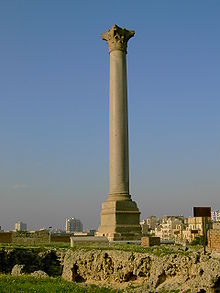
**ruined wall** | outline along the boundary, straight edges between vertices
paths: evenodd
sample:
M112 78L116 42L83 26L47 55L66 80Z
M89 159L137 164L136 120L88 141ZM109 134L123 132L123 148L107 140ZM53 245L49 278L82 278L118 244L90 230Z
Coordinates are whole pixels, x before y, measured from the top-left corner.
M51 242L61 242L70 243L70 235L60 235L52 234L51 237Z
M49 232L45 230L41 231L29 232L24 231L14 232L12 232L12 243L22 245L33 245L49 243Z
M51 236L47 230L42 230L44 231L27 232L27 231L7 232L0 232L0 243L12 243L22 245L34 245L43 244L51 242L62 242L69 243L70 241L70 235L63 235L51 234Z
M12 243L22 245L35 245L45 243L49 243L49 232L45 230L44 231L26 232L27 231L8 232L1 232L0 235L0 243Z
M0 243L12 243L12 232L0 232Z
M213 251L218 252L220 253L220 223L214 223L213 225L213 229L209 230L208 233L208 245L209 249Z

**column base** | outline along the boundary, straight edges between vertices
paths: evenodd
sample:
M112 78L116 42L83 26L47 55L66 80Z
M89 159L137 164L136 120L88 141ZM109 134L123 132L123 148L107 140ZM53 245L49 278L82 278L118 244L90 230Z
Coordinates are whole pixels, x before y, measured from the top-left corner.
M101 218L101 223L98 230L96 234L98 236L106 236L110 241L123 240L138 240L141 238L140 215L139 209L137 207L136 203L130 199L126 199L128 200L123 200L107 201L102 203Z

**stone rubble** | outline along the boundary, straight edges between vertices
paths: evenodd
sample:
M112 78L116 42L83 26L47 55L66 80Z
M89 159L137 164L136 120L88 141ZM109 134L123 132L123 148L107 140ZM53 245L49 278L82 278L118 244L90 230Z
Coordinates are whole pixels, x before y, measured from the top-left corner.
M18 276L24 274L24 269L25 265L21 264L22 265L17 264L12 268L11 275L14 276Z
M38 278L45 278L49 277L47 273L43 272L45 271L37 270L39 271L33 271L35 272L31 273L31 276Z

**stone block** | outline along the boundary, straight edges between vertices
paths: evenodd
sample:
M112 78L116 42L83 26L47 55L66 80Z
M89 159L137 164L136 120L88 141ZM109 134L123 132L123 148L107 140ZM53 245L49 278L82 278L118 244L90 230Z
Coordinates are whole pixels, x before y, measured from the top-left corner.
M108 245L109 243L108 239L106 237L100 236L88 236L78 237L72 236L74 237L70 237L70 247L73 247L77 245L97 245Z
M156 245L160 245L160 237L159 237L145 236L147 237L142 237L141 240L141 246L145 246L148 247Z
M17 264L12 268L11 275L16 276L18 276L24 274L24 269L25 265L21 264Z

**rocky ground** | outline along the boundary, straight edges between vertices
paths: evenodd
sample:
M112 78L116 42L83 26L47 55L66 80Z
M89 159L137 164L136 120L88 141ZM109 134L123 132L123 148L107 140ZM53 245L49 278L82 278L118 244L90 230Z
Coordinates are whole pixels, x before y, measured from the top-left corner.
M130 286L134 293L136 287L136 291L143 292L154 292L176 290L180 290L180 292L187 292L188 289L192 292L220 292L220 259L212 257L209 253L205 255L199 251L187 256L183 255L173 254L166 256L158 256L146 254L111 250L109 251L100 251L96 250L88 251L73 251L69 250L64 257L64 265L62 275L64 279L69 280L87 282L95 282L105 284L112 284L113 287L128 287L127 292Z
M116 250L82 249L71 250L53 249L49 249L43 252L36 249L21 249L15 248L10 250L3 248L0 251L0 272L5 273L19 274L36 272L36 276L47 274L50 276L57 276L62 275L63 278L70 281L82 283L90 283L123 289L127 292L171 292L171 290L179 290L179 292L190 292L194 293L201 292L220 292L220 256L209 253L205 254L201 251L193 251L186 253L180 253L174 250L173 253L166 255L158 255L147 253L142 253L127 251Z

